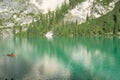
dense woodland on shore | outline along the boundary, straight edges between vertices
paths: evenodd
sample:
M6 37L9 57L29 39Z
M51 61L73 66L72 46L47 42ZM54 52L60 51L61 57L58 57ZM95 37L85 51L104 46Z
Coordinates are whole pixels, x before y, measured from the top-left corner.
M102 16L102 17L95 19L91 19L87 18L87 20L85 23L79 24L78 24L77 20L76 23L72 22L64 22L63 19L65 14L67 13L68 9L71 9L75 7L75 5L76 5L81 1L83 0L70 0L70 3L68 4L64 3L61 8L59 8L55 11L51 12L50 10L47 14L40 14L36 16L33 15L34 18L35 16L35 21L33 18L33 22L30 24L26 26L29 27L27 31L28 32L22 32L22 27L19 28L19 33L20 31L19 35L24 36L22 35L31 36L37 35L42 36L46 34L46 32L51 31L53 31L55 37L56 36L84 36L101 35L105 35L112 34L110 35L118 34L120 31L120 2L117 3L116 6L113 11L112 11L107 14ZM15 33L15 28L13 31L14 35ZM109 2L108 0L104 0L107 1L108 4Z

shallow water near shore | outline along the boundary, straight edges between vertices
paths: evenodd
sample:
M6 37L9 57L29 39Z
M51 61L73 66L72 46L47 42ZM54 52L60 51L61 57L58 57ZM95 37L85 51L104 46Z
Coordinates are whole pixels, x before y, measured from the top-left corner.
M53 38L52 40L48 40L45 38L36 38L38 37L30 38L23 38L15 37L17 38L12 38L0 39L0 79L3 80L7 79L8 80L12 79L15 80L120 80L120 38L116 37L90 37L70 38ZM17 57L10 57L6 55L10 53L15 53Z

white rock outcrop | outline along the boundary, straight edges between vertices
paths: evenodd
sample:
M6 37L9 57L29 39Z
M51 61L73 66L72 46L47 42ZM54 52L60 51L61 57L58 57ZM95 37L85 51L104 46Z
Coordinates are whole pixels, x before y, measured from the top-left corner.
M65 15L65 19L63 20L67 21L71 21L76 22L76 21L80 24L86 21L88 17L89 18L92 19L93 18L97 18L105 14L106 14L114 9L115 5L115 3L118 1L114 0L110 3L108 4L110 5L104 5L100 3L99 3L95 0L86 0L84 1L78 5L73 9L69 11L69 13Z
M45 34L47 35L45 35L48 40L51 40L53 37L53 33L54 32L50 31Z
M43 14L48 12L49 10L52 11L56 10L56 8L61 7L61 6L64 2L69 3L69 0L1 0L0 3L0 29L4 27L7 28L7 27L12 29L13 25L14 26L20 25L24 27L23 25L29 24L33 21L33 17L31 16L36 15L40 13L44 13ZM110 11L112 11L115 6L115 3L120 0L114 0L108 5L103 5L95 0L86 0L84 1L78 5L76 5L76 7L74 9L70 10L68 14L66 14L64 20L67 21L74 21L74 22L78 21L78 23L82 23L86 21L87 18L97 18L109 12ZM5 35L7 34L3 32L5 32L9 33L8 36L12 30L6 29L8 30L4 30L0 31L4 37L4 33ZM22 30L27 30L27 28L26 28ZM101 2L103 1L101 0L100 0Z
M31 16L36 15L40 13L47 13L50 9L50 11L54 11L55 9L59 7L65 2L67 2L68 4L69 0L1 0L0 3L0 29L4 27L8 28L11 27L19 25L24 26L22 25L30 24L32 22L33 18L33 17ZM6 33L3 33L7 31L2 29L2 35L5 35L6 37ZM28 29L24 29L22 30L26 30ZM7 32L9 31L8 29Z

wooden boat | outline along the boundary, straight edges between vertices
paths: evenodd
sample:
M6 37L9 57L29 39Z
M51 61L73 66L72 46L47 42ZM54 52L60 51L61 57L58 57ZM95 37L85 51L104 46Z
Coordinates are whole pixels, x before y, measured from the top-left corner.
M17 55L13 53L9 54L6 55L10 57L15 57Z

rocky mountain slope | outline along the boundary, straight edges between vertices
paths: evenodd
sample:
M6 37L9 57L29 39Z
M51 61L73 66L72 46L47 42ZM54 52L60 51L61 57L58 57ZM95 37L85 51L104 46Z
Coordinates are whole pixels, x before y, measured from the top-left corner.
M13 26L23 25L31 23L33 18L33 17L31 16L36 15L40 13L47 13L50 9L50 11L54 11L56 8L61 6L64 1L65 0L54 0L56 1L52 0L0 0L0 30L1 36L6 36L11 35L12 37L12 29L10 29L14 27ZM68 0L65 1L68 3Z
M74 22L78 21L78 23L82 23L86 21L87 18L93 19L91 18L97 18L103 15L108 13L108 12L112 11L115 6L115 3L119 1L115 0L113 0L109 3L108 4L103 2L102 0L97 0L99 1L95 0L86 0L76 6L74 9L70 10L68 14L64 15L66 16L65 19L66 20L70 21L74 21Z
M61 6L64 2L69 3L69 0L0 0L0 32L1 36L10 36L8 35L12 36L13 34L13 26L25 25L31 23L33 19L33 15L37 15L41 13L45 14L46 13L50 10L51 11L57 10L56 9L56 8ZM105 1L99 0L87 0L83 1L84 2L78 4L74 9L68 11L70 12L64 16L66 17L63 19L69 21L75 21L73 22L78 21L80 23L85 22L87 18L97 18L103 15L109 13L107 12L112 11L115 6L115 3L119 0L110 0L112 1L108 4L102 3ZM24 29L25 30L28 28Z
M51 0L2 0L0 3L0 20L2 20L5 22L0 23L4 25L2 26L7 26L11 27L12 26L16 23L17 25L17 23L22 25L28 23L30 23L31 22L33 17L32 16L32 15L36 15L40 13L47 13L50 9L50 11L54 11L56 8L61 6L61 4L65 1L63 0L55 0L57 1Z

